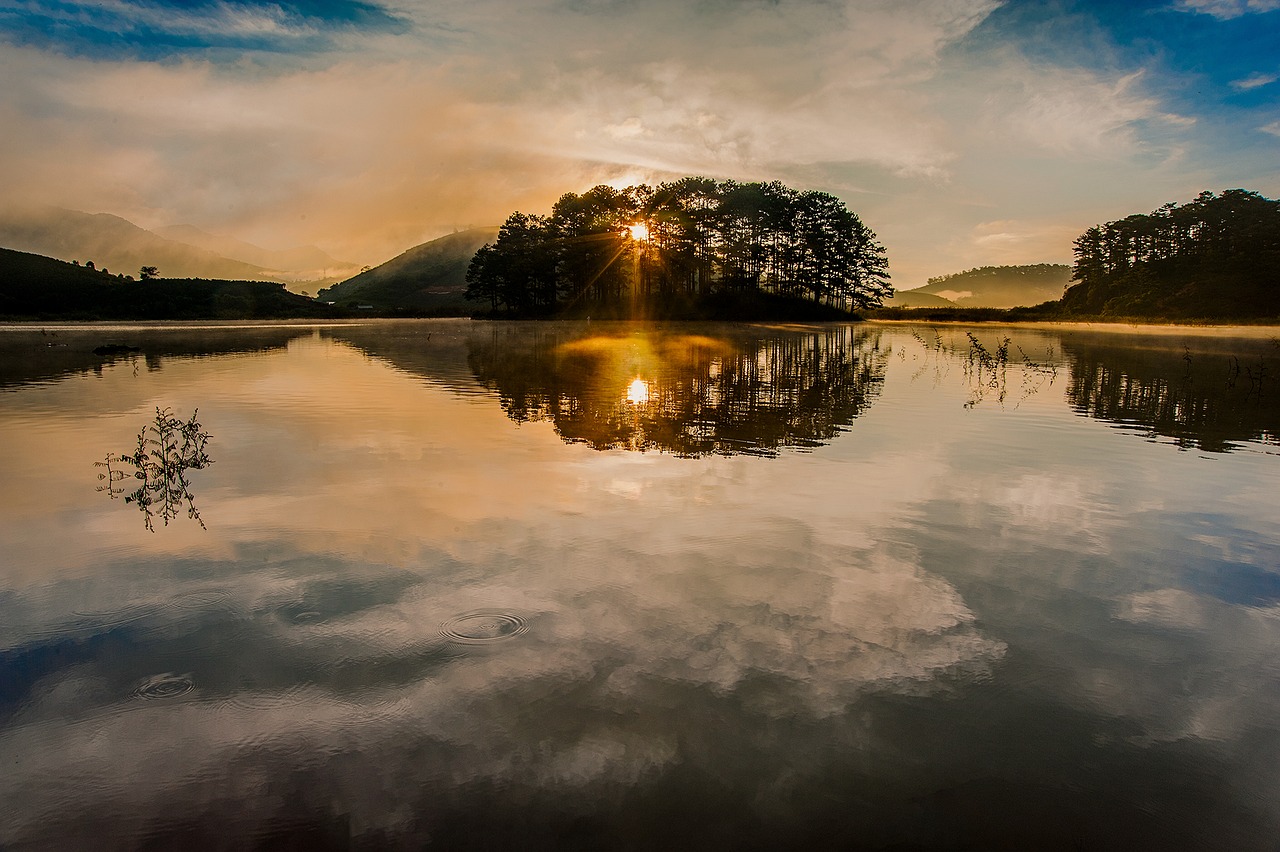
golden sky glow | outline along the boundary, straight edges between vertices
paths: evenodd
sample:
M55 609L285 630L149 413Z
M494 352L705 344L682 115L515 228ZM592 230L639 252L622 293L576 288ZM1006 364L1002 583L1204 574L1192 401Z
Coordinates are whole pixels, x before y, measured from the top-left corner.
M565 192L698 175L785 183L834 193L866 222L887 249L895 286L910 288L938 275L982 265L1071 261L1071 239L1093 224L1231 186L1280 195L1276 157L1279 82L1270 45L1280 17L1273 4L1206 2L1112 4L1080 0L1066 16L1054 5L998 0L855 1L733 4L684 2L511 4L497 0L307 4L138 2L106 3L13 5L0 31L0 182L6 201L118 214L148 229L185 223L275 249L313 243L344 262L378 264L419 243L466 227L498 225L513 210L542 214Z

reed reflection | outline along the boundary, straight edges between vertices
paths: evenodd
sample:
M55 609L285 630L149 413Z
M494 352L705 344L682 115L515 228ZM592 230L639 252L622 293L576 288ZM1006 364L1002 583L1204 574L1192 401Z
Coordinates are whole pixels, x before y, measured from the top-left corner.
M812 448L830 441L873 403L882 386L888 355L880 346L880 332L833 326L814 331L686 332L675 330L618 326L599 331L581 327L532 328L526 327L495 328L490 336L469 339L469 363L478 381L498 394L503 410L515 422L550 421L565 441L585 443L595 449L657 450L687 457L744 453L771 456L786 448Z
M157 408L154 421L140 431L133 452L121 454L108 453L103 461L94 464L105 469L98 477L105 483L97 488L113 499L123 495L126 504L132 503L142 512L147 531L155 532L154 521L158 517L166 526L184 512L204 529L205 525L196 507L186 471L202 469L213 463L206 450L210 436L201 426L194 411L188 420L183 421L167 408ZM137 487L129 491L131 484Z

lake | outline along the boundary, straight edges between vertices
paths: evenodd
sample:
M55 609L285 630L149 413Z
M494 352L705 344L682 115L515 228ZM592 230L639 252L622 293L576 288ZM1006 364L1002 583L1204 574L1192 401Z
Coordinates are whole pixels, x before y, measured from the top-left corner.
M1280 330L1123 330L866 324L798 326L437 321L323 325L0 328L0 803L0 849L403 848L1277 849L1280 811Z

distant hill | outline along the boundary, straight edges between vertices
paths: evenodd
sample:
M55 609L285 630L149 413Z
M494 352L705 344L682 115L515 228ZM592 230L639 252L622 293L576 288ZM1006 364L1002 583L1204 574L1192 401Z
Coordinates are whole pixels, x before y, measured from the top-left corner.
M896 290L893 296L884 300L881 306L891 308L917 308L956 307L955 303L945 298L917 290Z
M1071 268L1063 264L1035 264L1016 266L990 266L977 268L958 273L930 278L927 285L909 292L921 295L939 296L961 307L979 307L1006 308L1035 305L1060 299L1070 279Z
M497 239L498 227L485 227L461 231L421 244L382 264L322 291L318 298L341 305L353 302L372 305L379 311L398 308L430 312L441 311L468 312L476 307L464 299L466 270L477 249Z
M284 250L270 250L231 237L212 234L190 225L176 225L158 229L154 232L165 238L197 247L230 259L236 260L274 271L275 280L284 279L291 282L316 282L319 287L346 279L359 270L356 264L336 259L314 246L299 246Z
M258 265L228 258L206 249L162 237L115 215L103 213L92 214L55 207L46 207L19 211L0 211L0 246L67 261L93 261L98 269L106 268L114 273L137 275L141 266L156 266L165 277L195 277L264 280L277 280L279 272Z
M0 318L11 320L86 320L237 319L334 316L340 313L331 307L286 291L280 283L241 280L159 279L137 281L47 257L0 248Z

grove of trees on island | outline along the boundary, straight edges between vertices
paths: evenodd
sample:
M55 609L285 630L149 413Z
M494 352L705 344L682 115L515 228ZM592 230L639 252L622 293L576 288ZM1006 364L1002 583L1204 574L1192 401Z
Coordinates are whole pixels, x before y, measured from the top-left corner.
M1089 228L1075 242L1074 284L1067 289L1060 304L1064 313L1100 316L1228 317L1280 317L1280 203L1244 189L1230 189L1216 195L1206 191L1184 205L1169 203L1148 214L1138 214Z
M466 272L467 298L487 302L492 309L528 316L602 307L696 303L711 297L758 293L798 299L845 310L874 306L892 293L885 250L868 227L836 197L817 191L800 192L778 183L745 183L690 177L652 187L643 184L619 190L600 185L582 194L566 193L546 216L513 212L502 226L496 241L479 249Z

